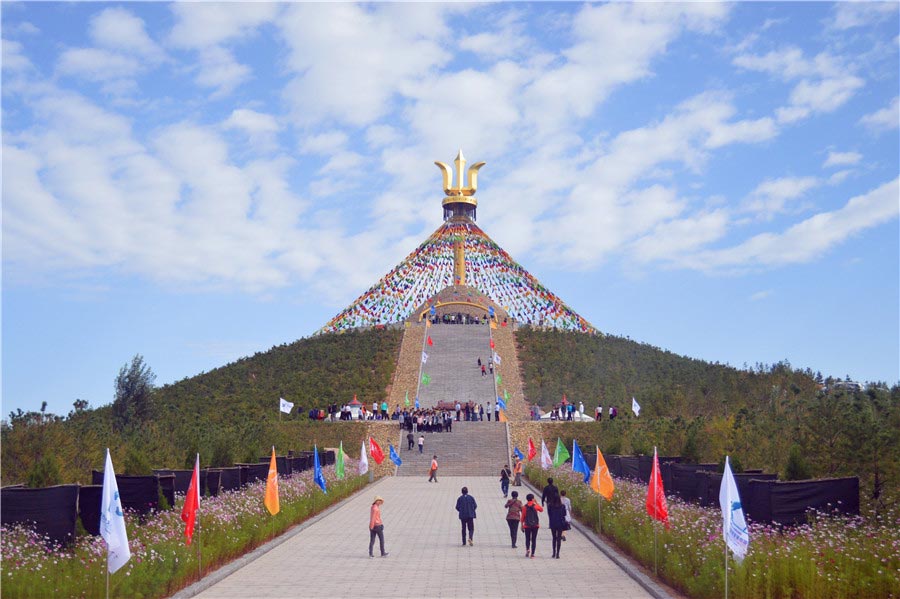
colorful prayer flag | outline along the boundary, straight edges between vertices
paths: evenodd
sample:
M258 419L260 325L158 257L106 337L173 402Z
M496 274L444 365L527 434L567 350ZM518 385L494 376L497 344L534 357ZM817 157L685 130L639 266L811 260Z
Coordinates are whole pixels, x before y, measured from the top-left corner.
M277 465L275 451L273 446L267 477L264 500L264 504L267 509L273 516L280 511L279 495L278 490Z
M564 444L563 445L559 437L558 442L554 454L553 459L553 463L554 467L558 467L564 463L570 458L570 454Z
M345 455L343 450L342 441L341 441L338 453L335 462L335 466L336 478L340 480L345 477L345 466L344 459Z
M591 471L580 449L577 444L577 441L573 439L573 446L572 459L573 471L582 473L584 483L588 483L591 473Z
M368 466L368 461L366 447L366 442L363 440L362 444L360 457L358 465L358 474L363 475L367 473L369 469Z
M730 465L729 457L726 455L726 462L720 489L719 497L723 520L723 534L727 547L731 549L737 561L742 561L746 554L750 540L749 533L738 490Z
M318 451L316 446L314 444L314 483L322 489L323 493L327 494L326 483L320 463Z
M373 437L370 437L369 442L369 449L370 453L376 464L380 465L384 459L384 455L382 450Z
M100 515L100 533L107 545L108 565L108 573L114 573L130 559L131 555L127 534L122 506L109 449L107 449L101 498Z
M647 510L650 517L664 523L667 529L669 526L667 505L659 466L657 450L654 446L654 453L653 462L646 503Z
M597 493L604 497L611 502L614 492L614 484L610 472L598 447L597 448L597 460L591 480L591 488Z
M392 443L389 446L389 455L391 460L395 465L400 466L402 465L402 461L396 451Z
M181 515L181 519L185 524L185 539L188 546L191 544L196 521L196 516L199 506L200 499L199 490L199 452L196 457L195 466L186 496Z

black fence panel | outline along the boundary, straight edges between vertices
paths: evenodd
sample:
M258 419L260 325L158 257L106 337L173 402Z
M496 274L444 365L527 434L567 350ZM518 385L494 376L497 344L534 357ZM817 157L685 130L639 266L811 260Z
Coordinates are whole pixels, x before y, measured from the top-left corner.
M239 489L241 486L241 468L236 466L217 469L220 474L220 491L233 491Z
M85 529L89 534L96 536L100 535L100 507L102 496L102 485L80 486L78 500L78 514Z
M218 496L220 490L221 480L221 470L200 470L200 485L201 489L205 489L206 494L213 496Z
M844 514L859 515L859 480L856 476L847 478L829 479L809 481L781 482L774 484L771 489L772 521L783 525L800 524L807 522L807 511L814 510L830 513L837 511Z
M187 470L163 469L157 469L152 471L158 475L174 475L174 490L175 492L183 495L187 493L193 474L193 469Z
M159 509L159 499L160 483L155 475L136 476L116 475L117 486L119 491L122 504L124 508L134 510L143 515L150 511ZM102 485L104 476L102 472L92 470L92 481L94 485Z
M79 485L61 485L45 488L21 488L3 489L0 493L0 521L4 525L19 523L33 525L35 530L56 543L67 544L74 540L76 522Z

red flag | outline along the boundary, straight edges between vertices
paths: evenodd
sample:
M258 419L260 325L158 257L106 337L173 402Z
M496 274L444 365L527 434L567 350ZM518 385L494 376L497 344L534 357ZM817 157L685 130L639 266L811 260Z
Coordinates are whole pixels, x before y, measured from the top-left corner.
M433 342L431 337L429 335L427 338L427 345L429 346L433 346Z
M185 523L185 531L186 545L191 545L192 537L194 531L196 519L196 514L199 507L199 453L197 456L195 466L185 500L181 516L181 518Z
M373 437L370 437L369 442L369 450L372 457L376 463L380 465L383 461L385 457L382 450Z
M490 342L490 348L493 349L495 348L495 344L493 339L491 337Z
M537 455L537 451L533 441L530 437L528 443L528 453L527 458L529 462Z
M650 517L664 523L667 529L669 526L667 504L661 476L656 448L654 448L653 464L648 489L648 493L646 501L647 510Z

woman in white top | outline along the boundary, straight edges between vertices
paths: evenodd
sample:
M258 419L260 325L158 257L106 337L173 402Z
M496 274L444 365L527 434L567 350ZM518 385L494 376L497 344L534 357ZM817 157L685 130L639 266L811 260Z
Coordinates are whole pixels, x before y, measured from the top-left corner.
M566 496L566 491L561 489L560 494L561 498L561 502L566 510L565 519L568 528L571 528L572 514L571 500ZM565 530L562 533L562 540L565 541L566 539L565 534Z

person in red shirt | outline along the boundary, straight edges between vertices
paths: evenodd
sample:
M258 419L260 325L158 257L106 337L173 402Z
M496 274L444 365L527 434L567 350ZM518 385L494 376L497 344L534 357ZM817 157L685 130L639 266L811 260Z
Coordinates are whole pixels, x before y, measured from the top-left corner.
M369 524L370 535L369 554L370 558L374 557L373 551L376 535L379 540L381 556L385 557L389 555L385 550L383 531L384 527L382 521L380 508L384 501L380 496L376 496L371 506L370 515L370 526Z
M539 527L539 523L538 512L543 512L543 507L536 503L534 495L530 493L526 496L527 504L523 507L521 517L522 529L525 535L526 543L526 557L534 558L536 549L536 538Z
M428 482L432 482L432 479L436 483L438 482L436 476L436 472L438 468L438 464L437 462L436 455L433 455L433 459L432 459L429 473L429 477Z

